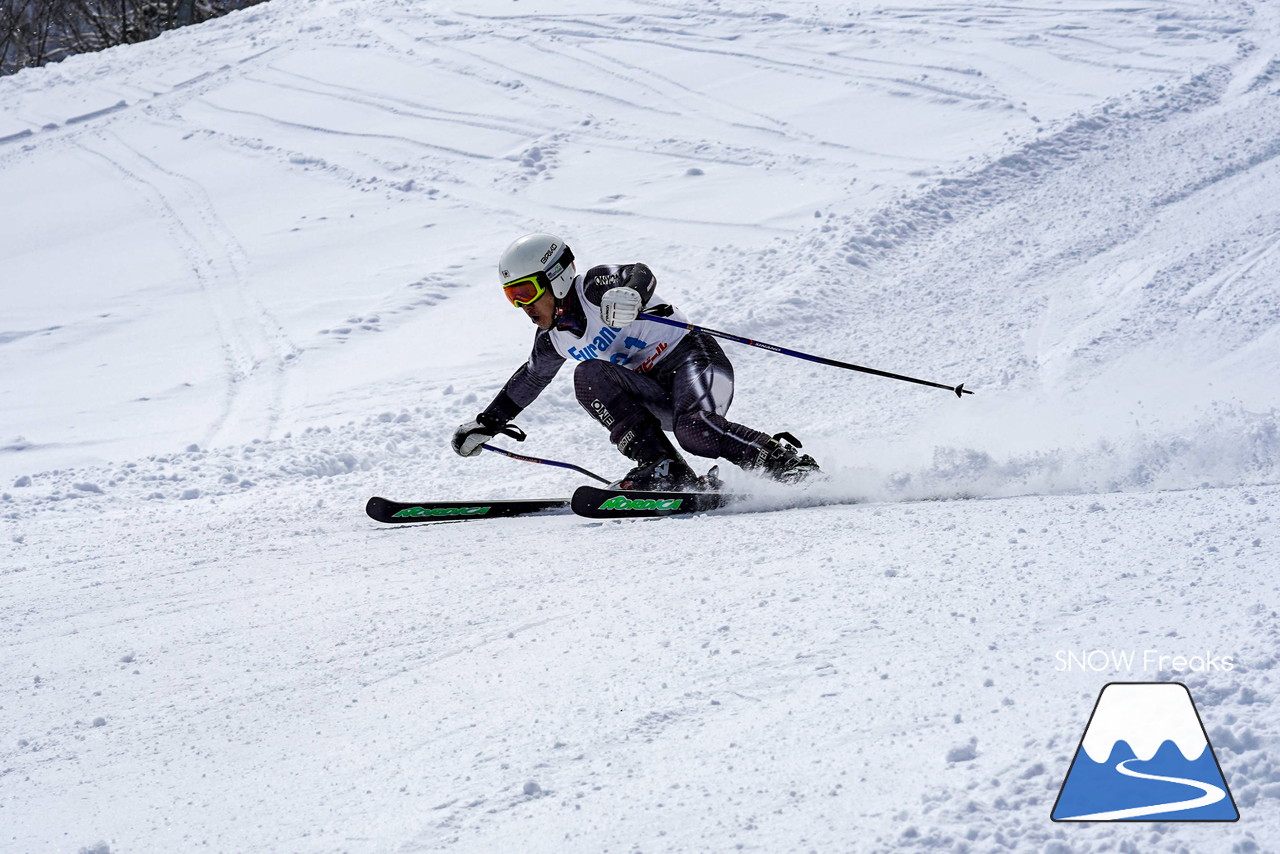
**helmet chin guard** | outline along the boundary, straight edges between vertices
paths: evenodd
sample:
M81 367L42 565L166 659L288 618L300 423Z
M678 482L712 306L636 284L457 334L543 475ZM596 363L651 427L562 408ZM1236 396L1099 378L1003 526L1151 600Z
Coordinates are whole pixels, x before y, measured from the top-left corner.
M499 266L500 283L504 286L511 281L540 272L545 274L550 283L552 292L558 301L568 293L576 273L573 253L562 239L549 233L532 233L521 237L510 244L500 257Z

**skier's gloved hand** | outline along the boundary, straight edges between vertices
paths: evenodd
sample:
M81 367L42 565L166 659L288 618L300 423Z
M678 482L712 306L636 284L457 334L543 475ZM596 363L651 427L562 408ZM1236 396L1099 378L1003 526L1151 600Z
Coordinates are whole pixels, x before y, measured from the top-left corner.
M629 287L615 287L605 292L601 299L601 317L605 324L614 327L624 327L636 319L641 309L642 303L642 297L638 292Z
M453 450L460 455L465 457L474 456L480 453L482 445L503 430L506 425L503 421L493 416L481 413L472 421L460 425L455 432L452 441Z

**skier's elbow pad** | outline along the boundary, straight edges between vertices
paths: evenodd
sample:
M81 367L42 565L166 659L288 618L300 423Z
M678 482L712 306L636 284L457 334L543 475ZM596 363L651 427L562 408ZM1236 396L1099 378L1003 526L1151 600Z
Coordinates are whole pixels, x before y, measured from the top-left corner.
M634 263L631 268L630 273L624 284L639 293L646 304L656 288L656 278L651 269L642 263Z

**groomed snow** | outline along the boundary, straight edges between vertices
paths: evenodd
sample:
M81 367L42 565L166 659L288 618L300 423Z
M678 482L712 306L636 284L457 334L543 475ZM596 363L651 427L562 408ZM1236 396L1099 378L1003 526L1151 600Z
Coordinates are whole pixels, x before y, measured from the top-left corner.
M155 40L0 79L0 412L0 852L770 851L1265 852L1280 848L1277 519L1280 514L1280 12L1248 2L968 4L479 2L453 8L374 0L278 0ZM974 389L966 398L725 344L739 376L732 416L755 427L796 432L833 477L816 491L832 505L777 510L789 497L773 489L737 513L601 524L570 516L380 528L363 515L364 500L567 496L577 476L492 455L460 460L447 444L527 355L532 329L496 292L495 257L512 238L535 228L562 232L587 264L644 260L693 321L789 347ZM1237 824L1054 825L1048 815L1102 685L1155 679L1187 683L1242 816ZM618 476L627 465L575 403L568 370L518 421L531 435L519 450ZM1062 664L1097 649L1114 655L1098 670Z

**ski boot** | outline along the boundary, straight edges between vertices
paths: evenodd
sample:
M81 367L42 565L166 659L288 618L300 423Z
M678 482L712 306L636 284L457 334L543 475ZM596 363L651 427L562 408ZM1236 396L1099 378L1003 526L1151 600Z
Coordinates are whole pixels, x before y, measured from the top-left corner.
M712 493L721 491L724 487L724 481L719 475L719 465L714 465L705 474L698 478L698 490Z
M820 467L810 455L797 453L802 443L786 431L774 435L766 444L762 453L762 458L755 468L771 479L781 483L797 484L821 475Z
M613 434L623 433L621 437L615 440L619 451L637 463L623 478L611 485L613 489L672 492L698 490L699 479L664 433L656 419L648 416L629 426L616 422L612 429Z
M677 454L672 456L641 463L628 472L622 479L612 484L613 488L628 490L675 492L701 489L701 480L682 458Z

